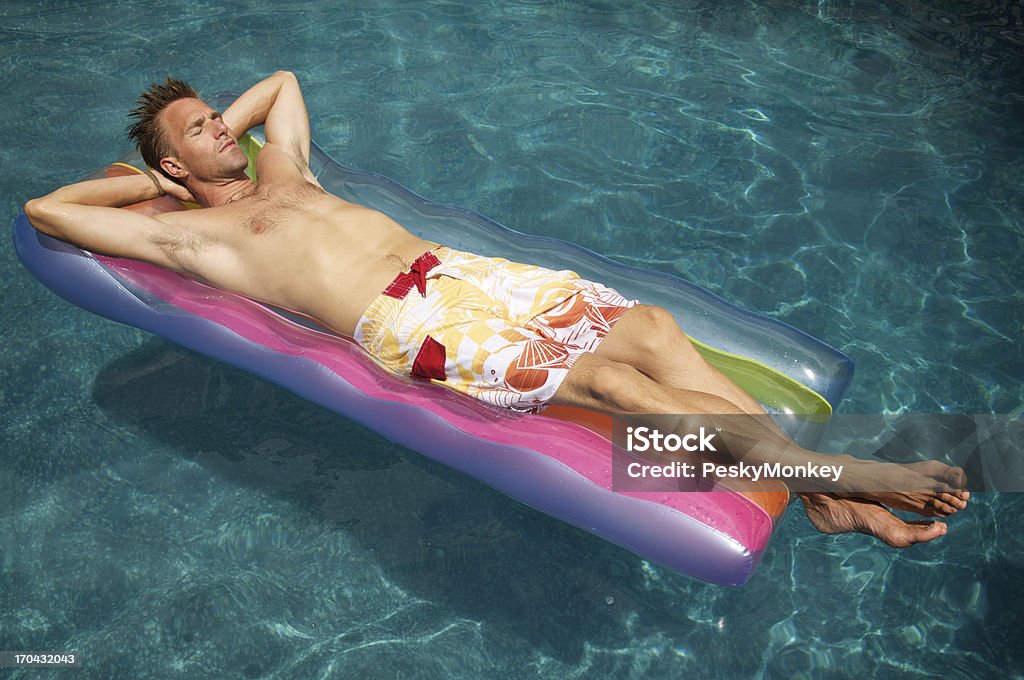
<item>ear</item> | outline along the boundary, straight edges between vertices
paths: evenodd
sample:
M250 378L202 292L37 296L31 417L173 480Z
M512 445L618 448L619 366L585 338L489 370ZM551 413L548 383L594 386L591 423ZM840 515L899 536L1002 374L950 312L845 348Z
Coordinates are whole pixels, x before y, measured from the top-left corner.
M159 166L167 175L183 183L190 173L180 161L180 160L173 156L168 156L160 159Z

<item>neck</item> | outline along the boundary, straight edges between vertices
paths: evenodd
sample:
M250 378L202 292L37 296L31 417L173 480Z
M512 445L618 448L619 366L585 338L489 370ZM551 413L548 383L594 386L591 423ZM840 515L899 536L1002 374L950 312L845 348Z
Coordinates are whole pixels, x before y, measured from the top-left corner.
M256 187L256 183L243 174L239 177L228 180L213 182L197 182L193 185L189 184L188 188L199 204L205 207L213 207L222 206L238 200L252 194Z

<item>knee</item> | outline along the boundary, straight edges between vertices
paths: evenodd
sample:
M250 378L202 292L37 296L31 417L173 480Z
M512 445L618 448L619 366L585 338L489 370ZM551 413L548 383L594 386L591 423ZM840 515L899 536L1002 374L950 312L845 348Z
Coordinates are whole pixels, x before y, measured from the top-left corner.
M689 339L679 326L673 314L662 307L650 305L638 305L629 312L635 314L638 322L643 327L644 331L638 335L645 350L656 353L662 353L669 349L674 352L678 351L679 342L684 340L683 347L684 351L693 348Z
M653 329L657 329L678 328L673 314L661 306L639 304L631 312L638 315L643 323Z

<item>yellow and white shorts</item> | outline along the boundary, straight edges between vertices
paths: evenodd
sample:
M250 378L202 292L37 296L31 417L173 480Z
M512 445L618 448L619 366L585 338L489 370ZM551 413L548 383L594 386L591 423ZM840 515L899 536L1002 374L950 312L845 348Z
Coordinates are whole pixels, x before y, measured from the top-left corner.
M615 290L580 278L574 271L557 271L497 258L488 258L440 246L418 257L407 272L402 272L371 304L357 324L353 337L379 364L396 373L433 381L491 404L520 411L538 411L548 403L580 354L595 350L619 318L639 301L626 299Z

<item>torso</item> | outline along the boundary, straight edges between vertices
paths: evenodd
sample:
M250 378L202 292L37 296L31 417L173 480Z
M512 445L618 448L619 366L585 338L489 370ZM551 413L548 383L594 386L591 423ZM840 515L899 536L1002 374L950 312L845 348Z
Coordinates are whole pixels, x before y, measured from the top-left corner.
M360 316L395 276L434 244L414 236L383 213L341 199L324 191L306 168L300 167L286 152L267 145L257 158L258 188L251 194L224 206L162 215L160 220L186 228L187 236L169 247L182 271L208 284L314 318L335 331L351 337Z

